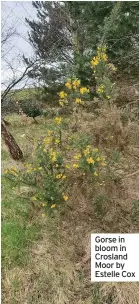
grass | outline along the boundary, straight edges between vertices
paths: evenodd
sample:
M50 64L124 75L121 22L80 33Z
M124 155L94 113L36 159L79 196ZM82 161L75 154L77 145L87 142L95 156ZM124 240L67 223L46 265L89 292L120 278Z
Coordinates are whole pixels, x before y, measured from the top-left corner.
M26 89L19 90L11 91L11 98L14 100L21 100L19 101L29 99L30 97L36 94L37 90L38 89L32 88L24 88Z
M81 137L86 141L91 135L92 144L99 147L100 151L103 151L110 161L107 171L102 174L101 179L95 184L88 185L87 181L77 172L69 171L69 180L68 191L70 195L70 200L68 204L51 218L47 217L42 218L41 211L36 209L24 198L30 190L26 186L16 190L7 180L3 181L2 224L2 247L3 281L3 304L27 303L32 304L75 304L139 304L139 288L138 283L90 283L90 233L138 232L139 228L138 213L138 203L139 197L137 168L138 170L138 151L139 141L138 132L139 128L138 124L129 122L123 126L120 119L121 112L115 107L110 109L106 108L100 113L98 118L94 118L93 115L84 112L80 118L78 129L73 135L74 139L72 145L76 146ZM24 152L24 162L33 161L35 146L32 139L40 139L45 137L47 128L51 123L51 119L38 118L38 124L34 124L32 119L21 116L13 115L6 118L11 124L8 128ZM2 148L3 170L12 165L23 170L23 163L12 161L3 143ZM64 139L71 134L72 129L69 124L69 129L65 129ZM71 121L71 117L67 116L67 120Z
M28 218L31 211L27 200L19 198L15 195L13 186L8 180L3 181L2 198L3 196L2 205L2 261L3 267L10 267L16 265L21 265L26 263L28 258L28 247L32 240L35 240L38 235L38 226L35 225L35 223L31 223Z

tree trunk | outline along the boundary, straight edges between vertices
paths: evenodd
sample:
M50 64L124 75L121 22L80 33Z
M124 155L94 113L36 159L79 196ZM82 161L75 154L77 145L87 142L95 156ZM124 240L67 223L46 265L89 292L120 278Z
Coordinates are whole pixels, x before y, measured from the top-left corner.
M11 134L11 133L7 131L4 121L1 121L1 129L2 135L6 145L8 148L11 155L14 160L18 160L23 158L23 154L20 148L17 144L14 138Z
M35 123L38 124L38 122L35 118L34 116L33 118Z

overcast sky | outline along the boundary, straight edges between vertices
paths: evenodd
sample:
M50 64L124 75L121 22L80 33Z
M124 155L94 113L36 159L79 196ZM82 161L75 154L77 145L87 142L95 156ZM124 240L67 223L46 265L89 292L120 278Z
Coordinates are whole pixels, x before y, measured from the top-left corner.
M10 27L15 27L19 35L12 36L4 46L2 46L2 52L3 58L1 61L1 66L2 70L1 77L2 89L4 89L4 82L7 86L7 84L10 80L12 73L8 67L9 63L11 64L14 69L16 69L16 72L19 76L24 69L23 63L21 58L23 53L27 57L31 57L33 54L33 50L31 46L27 41L28 37L27 33L29 29L25 21L25 17L31 20L37 18L36 13L36 9L32 5L32 1L1 1L1 25L2 23L1 30L2 34L6 32ZM20 83L20 88L22 85Z

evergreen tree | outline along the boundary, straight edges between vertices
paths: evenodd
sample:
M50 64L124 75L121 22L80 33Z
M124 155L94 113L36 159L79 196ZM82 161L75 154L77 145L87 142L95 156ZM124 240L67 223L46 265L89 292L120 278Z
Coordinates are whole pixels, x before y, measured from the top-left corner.
M109 54L109 58L117 64L123 70L128 67L130 72L131 65L135 70L135 60L130 60L130 64L127 65L127 60L124 62L124 58L131 58L132 54L136 54L138 49L139 25L138 21L139 15L139 4L137 1L133 2L119 2L117 1L109 2L101 1L103 2L95 1L88 2L82 1L69 1L59 2L37 1L32 3L37 10L38 21L26 20L30 28L30 32L29 37L32 44L39 59L39 62L32 72L32 77L37 77L42 80L46 90L55 85L56 88L64 82L68 76L73 76L81 79L82 85L88 85L95 81L92 77L92 71L89 64L91 57L95 55L96 47L99 43L106 43L108 46Z

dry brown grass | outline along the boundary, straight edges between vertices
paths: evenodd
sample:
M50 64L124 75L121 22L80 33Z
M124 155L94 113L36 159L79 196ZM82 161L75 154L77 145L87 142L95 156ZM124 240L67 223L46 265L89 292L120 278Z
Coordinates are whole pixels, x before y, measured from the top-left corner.
M76 304L139 304L139 288L138 283L105 283L94 284L90 282L90 236L91 232L102 233L114 233L139 232L139 222L133 223L131 219L131 210L133 206L133 200L139 199L138 179L139 175L134 172L138 170L139 144L138 132L139 128L138 123L129 121L123 123L121 119L122 111L115 106L104 106L101 110L98 118L91 114L83 113L79 118L79 123L78 134L83 133L88 133L92 134L92 143L105 153L108 158L112 157L114 149L118 149L119 153L119 160L107 169L103 170L98 180L95 184L88 184L88 180L80 173L70 171L68 177L69 183L67 191L70 197L70 201L55 217L50 219L46 217L42 221L40 213L38 219L42 226L41 239L35 244L30 251L30 260L27 268L14 268L8 272L5 272L4 289L4 299L3 303L8 304L16 303L27 304Z

